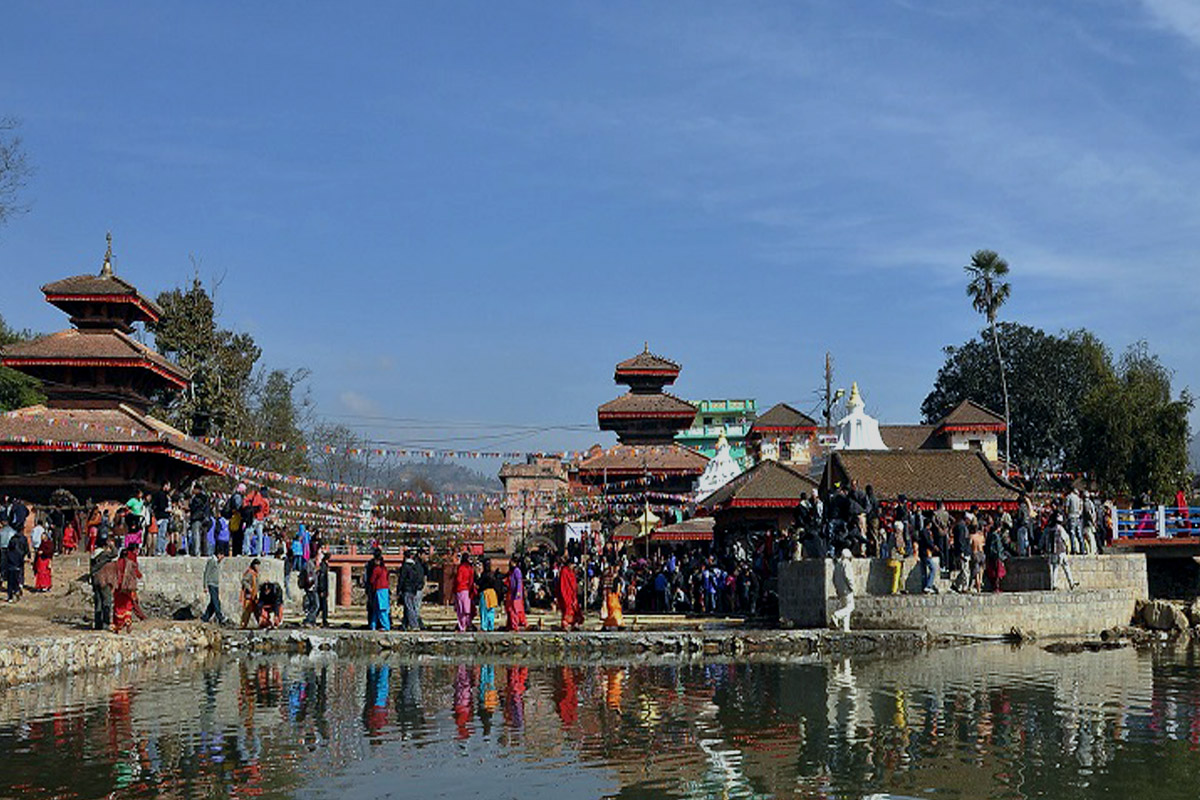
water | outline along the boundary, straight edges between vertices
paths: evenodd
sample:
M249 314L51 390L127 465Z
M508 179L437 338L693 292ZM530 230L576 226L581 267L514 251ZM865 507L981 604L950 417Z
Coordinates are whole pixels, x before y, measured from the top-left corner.
M1190 650L1053 655L1036 648L986 645L903 657L781 663L656 663L562 666L295 657L225 657L200 665L182 659L7 690L0 695L0 798L209 798L536 797L1073 798L1197 798L1200 794L1200 668Z

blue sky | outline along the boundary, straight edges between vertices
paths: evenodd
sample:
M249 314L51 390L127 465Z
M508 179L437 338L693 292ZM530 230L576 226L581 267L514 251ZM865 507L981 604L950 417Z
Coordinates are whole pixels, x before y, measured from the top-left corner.
M613 440L595 430L595 406L616 394L611 365L649 345L685 366L675 391L689 398L734 396L813 408L825 350L834 352L839 385L858 380L871 412L888 422L916 421L947 344L963 342L981 325L964 297L962 267L976 248L996 249L1012 264L1013 297L1002 316L1049 329L1089 327L1117 349L1142 338L1176 371L1177 386L1200 387L1196 255L1200 250L1200 4L1178 0L1060 2L828 2L685 3L8 4L0 37L0 116L17 116L35 173L26 194L32 210L0 229L1 313L14 325L50 331L65 323L36 290L46 280L97 269L111 228L119 272L151 294L189 280L195 255L205 280L224 275L219 297L226 325L254 333L269 366L308 367L319 412L382 440L459 447L561 448ZM587 431L517 431L507 439L480 439L495 428L465 423L592 427ZM373 415L427 421L381 425Z

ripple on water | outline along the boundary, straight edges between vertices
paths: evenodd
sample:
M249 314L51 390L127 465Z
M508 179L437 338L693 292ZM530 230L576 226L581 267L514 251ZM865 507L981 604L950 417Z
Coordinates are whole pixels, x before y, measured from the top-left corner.
M907 798L1137 797L1139 788L1154 786L1156 800L1194 796L1200 781L1200 671L1189 654L1139 654L1133 650L1065 655L997 646L933 652L910 657L796 664L524 665L278 657L226 658L192 671L150 665L110 675L70 678L0 694L0 796L207 798L237 796L332 798L413 795L433 797L736 797L797 796Z

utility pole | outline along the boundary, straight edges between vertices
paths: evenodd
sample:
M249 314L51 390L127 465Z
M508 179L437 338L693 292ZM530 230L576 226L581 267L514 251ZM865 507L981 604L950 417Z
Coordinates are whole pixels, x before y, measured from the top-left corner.
M831 355L827 350L825 357L824 382L824 391L822 396L824 420L824 432L827 436L832 434L832 409L845 393L842 389L833 390L833 363Z

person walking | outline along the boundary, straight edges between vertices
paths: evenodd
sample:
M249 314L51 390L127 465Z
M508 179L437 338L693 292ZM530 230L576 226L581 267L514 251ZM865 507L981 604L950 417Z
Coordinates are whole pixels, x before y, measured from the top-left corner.
M328 553L322 549L319 555L319 562L316 573L315 587L317 614L313 614L314 618L319 614L322 627L328 627L329 570Z
M480 623L480 630L490 632L495 630L495 623L497 611L500 606L500 591L491 568L491 560L486 558L482 561L482 571L476 580L476 584L479 601Z
M506 609L507 627L509 631L523 631L527 625L525 605L524 557L521 557L512 562L506 580L505 605Z
M409 548L404 555L404 560L398 575L397 588L401 596L404 611L403 626L405 630L422 630L422 625L420 614L420 608L425 582L424 569L414 558L412 552Z
M225 557L225 553L218 553L209 557L204 569L203 582L210 601L200 620L206 622L215 617L218 624L225 625L229 622L223 613L220 601L220 566Z
M373 614L368 627L372 630L390 631L391 627L389 574L380 549L376 547L373 552L373 556L367 567L367 581L368 591L373 599Z
M1061 570L1066 578L1069 589L1073 590L1077 587L1070 570L1068 560L1071 547L1071 537L1064 526L1062 516L1057 514L1050 530L1050 540L1048 544L1050 567L1050 589L1053 591L1057 590L1057 573Z
M1004 530L1001 526L992 524L986 538L985 549L986 565L985 569L987 580L992 592L997 593L1002 590L1001 586L1004 578L1007 573L1006 562L1009 551Z
M310 558L302 561L297 583L303 593L302 604L302 609L304 613L303 624L308 625L314 625L319 611L319 599L317 589L317 578L319 570L319 562ZM373 598L369 590L367 594L368 616L368 623L373 609ZM364 571L364 581L367 575Z
M242 576L240 588L240 599L243 611L240 625L241 629L248 629L250 621L256 619L257 611L257 603L259 591L259 574L258 570L260 563L259 558L254 558Z
M833 627L838 628L845 632L850 632L850 618L855 608L854 595L854 585L852 575L852 561L850 549L843 549L839 558L835 561L833 580L835 591L841 605L831 616Z
M115 632L120 633L131 628L134 615L140 620L145 620L146 616L140 606L137 594L138 581L143 577L137 562L139 546L135 543L125 548L118 559L107 566L105 570L112 570L113 610L113 628Z
M474 589L474 570L470 562L470 556L465 552L461 554L460 561L455 573L454 586L454 599L457 622L457 631L462 632L467 631L470 625L472 616L472 593Z
M19 601L23 594L24 566L30 550L28 541L23 531L24 520L20 527L15 527L4 552L4 573L6 581L7 603L13 603Z
M564 555L561 559L557 585L557 597L560 608L562 629L566 631L575 629L583 623L583 613L579 603L578 594L578 579L574 568L568 556Z
M35 549L33 562L35 583L34 592L45 593L52 589L52 574L51 563L55 553L54 540L49 536L44 536L39 544Z
M95 630L106 630L112 621L113 596L111 587L100 580L99 574L106 565L113 561L116 555L115 542L111 539L104 537L98 537L89 562L89 576L93 590L94 616L93 621Z

